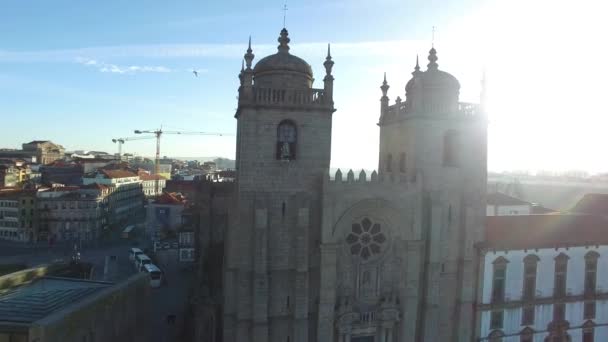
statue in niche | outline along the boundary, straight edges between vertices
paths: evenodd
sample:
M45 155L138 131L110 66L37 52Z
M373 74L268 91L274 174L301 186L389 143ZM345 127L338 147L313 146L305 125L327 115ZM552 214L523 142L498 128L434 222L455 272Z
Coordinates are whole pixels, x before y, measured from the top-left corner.
M282 146L281 147L281 159L286 160L292 159L291 158L291 156L289 144L288 142L283 142Z

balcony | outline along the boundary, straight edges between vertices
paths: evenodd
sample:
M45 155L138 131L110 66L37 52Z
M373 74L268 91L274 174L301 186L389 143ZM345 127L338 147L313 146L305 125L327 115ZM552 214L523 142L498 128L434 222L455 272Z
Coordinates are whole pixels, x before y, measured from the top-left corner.
M383 119L383 121L403 118L413 114L432 113L445 113L449 115L457 115L464 118L472 118L479 117L482 113L480 105L475 103L459 102L456 111L440 104L433 104L435 103L428 104L422 108L414 110L409 102L400 102L400 101L388 107L388 111Z
M324 89L315 89L311 88L305 89L292 89L266 88L252 87L253 95L251 99L247 99L245 94L241 93L239 100L240 104L248 105L247 104L267 106L309 107L326 107L333 108L333 102L331 98L326 98Z

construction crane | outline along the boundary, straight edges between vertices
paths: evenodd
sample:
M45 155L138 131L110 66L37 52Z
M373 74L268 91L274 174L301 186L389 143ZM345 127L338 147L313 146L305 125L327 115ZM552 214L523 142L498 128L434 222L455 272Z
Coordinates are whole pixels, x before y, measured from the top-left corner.
M116 138L112 139L112 142L118 144L118 152L119 160L122 160L122 145L127 141L138 140L151 139L155 137L143 136L136 136L136 137Z
M156 137L156 148L155 161L154 174L158 176L160 172L160 139L163 134L189 135L199 135L220 136L224 136L229 134L209 132L185 131L165 131L161 128L157 130L134 130L134 134L153 134L153 137L145 137L148 138ZM155 184L155 193L158 194L159 190L159 186L158 177L156 177Z

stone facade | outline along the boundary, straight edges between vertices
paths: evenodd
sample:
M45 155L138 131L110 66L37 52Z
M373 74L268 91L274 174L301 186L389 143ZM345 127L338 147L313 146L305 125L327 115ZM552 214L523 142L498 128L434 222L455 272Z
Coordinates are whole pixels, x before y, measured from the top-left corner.
M459 83L453 76L437 69L436 50L430 52L428 70L423 72L417 66L406 89L407 101L388 104L386 79L382 86L380 125L379 171L371 174L338 171L331 180L329 176L333 99L332 59L328 48L323 89L314 89L311 66L289 52L287 29L280 33L278 52L261 60L252 69L253 53L250 44L240 76L239 105L236 113L237 135L235 207L231 214L224 245L223 308L223 341L340 341L469 341L473 338L476 265L473 244L482 240L486 185L486 120L475 105L458 103Z

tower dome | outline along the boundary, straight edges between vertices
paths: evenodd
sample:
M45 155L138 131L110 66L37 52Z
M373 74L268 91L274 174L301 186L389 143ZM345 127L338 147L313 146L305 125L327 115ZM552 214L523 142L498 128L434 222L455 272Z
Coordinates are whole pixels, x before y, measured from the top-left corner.
M409 80L406 86L406 101L410 103L411 107L418 110L438 112L451 111L457 109L460 87L460 83L454 76L447 72L438 69L437 59L438 60L436 49L432 48L429 52L427 71L421 71L417 59L415 70L412 74L413 77Z
M313 75L311 66L304 60L296 56L289 53L290 48L288 44L290 41L287 29L283 28L278 39L279 44L277 53L263 58L256 64L253 70L254 76L254 81L256 86L272 88L312 88Z

